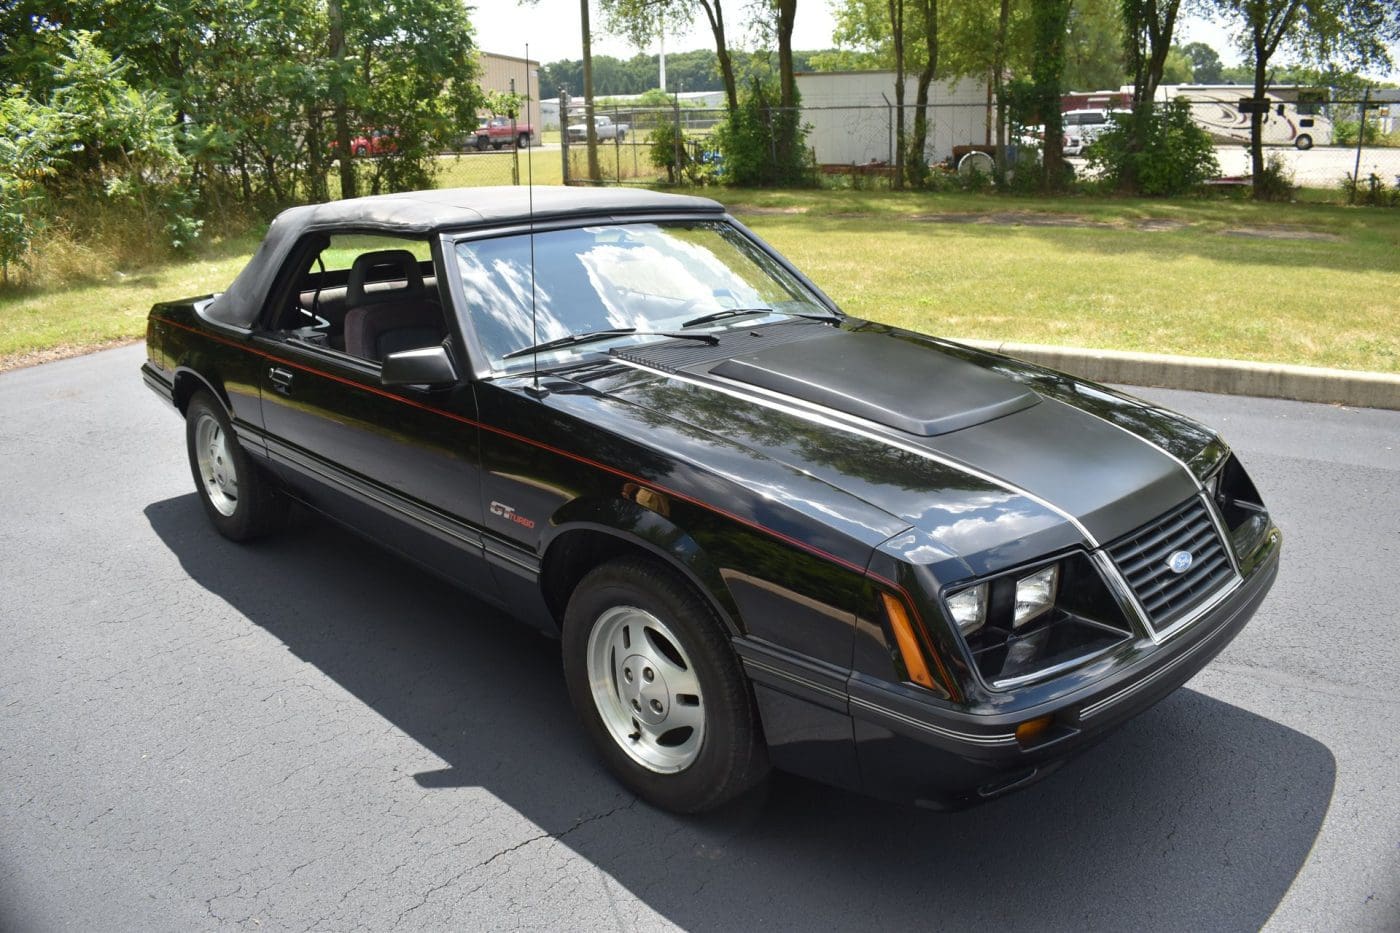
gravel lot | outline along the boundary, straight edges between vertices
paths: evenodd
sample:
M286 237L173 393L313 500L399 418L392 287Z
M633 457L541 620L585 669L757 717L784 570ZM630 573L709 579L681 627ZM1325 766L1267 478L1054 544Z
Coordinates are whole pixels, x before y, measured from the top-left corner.
M675 819L631 799L601 771L571 719L553 645L372 546L315 520L260 546L238 547L215 536L199 509L185 463L180 421L140 384L140 345L0 375L0 882L0 930L372 930L880 928L1400 930L1400 658L1394 578L1400 562L1400 413L1146 390L1142 393L1219 426L1245 458L1286 532L1284 565L1273 595L1242 637L1190 684L1045 783L986 807L948 816L895 807L779 775L766 798L706 819Z

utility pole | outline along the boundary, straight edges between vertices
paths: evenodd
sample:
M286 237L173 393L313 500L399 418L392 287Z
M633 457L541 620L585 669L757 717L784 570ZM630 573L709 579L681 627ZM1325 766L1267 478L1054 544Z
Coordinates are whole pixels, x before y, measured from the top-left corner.
M594 97L592 75L591 34L589 4L590 0L580 0L583 55L583 73L585 104L585 120L588 174L590 183L596 184L600 182L600 172L597 151L597 135L594 123Z

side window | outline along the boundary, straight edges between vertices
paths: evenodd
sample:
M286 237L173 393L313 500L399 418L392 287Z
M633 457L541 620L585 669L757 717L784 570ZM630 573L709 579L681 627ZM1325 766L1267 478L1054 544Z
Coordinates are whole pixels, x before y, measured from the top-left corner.
M378 362L389 353L441 343L447 333L428 241L363 234L321 234L311 234L292 253L269 327L283 337Z

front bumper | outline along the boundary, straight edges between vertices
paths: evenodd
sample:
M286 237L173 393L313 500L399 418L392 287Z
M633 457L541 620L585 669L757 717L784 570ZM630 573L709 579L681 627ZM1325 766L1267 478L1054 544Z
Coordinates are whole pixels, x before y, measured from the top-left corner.
M1146 710L1192 677L1230 643L1259 607L1277 575L1282 533L1272 528L1247 577L1229 596L1171 640L1108 669L1075 692L1035 706L1018 706L1014 690L1008 693L1006 703L992 712L973 713L937 704L919 689L855 675L847 685L863 790L874 795L944 809L971 805L1023 787L1047 775L1069 758L1105 737L1114 727ZM1017 724L1045 715L1054 717L1050 730L1025 746L1014 736Z

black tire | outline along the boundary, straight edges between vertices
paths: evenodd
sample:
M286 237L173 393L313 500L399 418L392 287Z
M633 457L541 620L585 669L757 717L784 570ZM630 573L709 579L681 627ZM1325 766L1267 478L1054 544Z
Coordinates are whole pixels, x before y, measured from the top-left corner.
M363 157L368 154L368 150L366 146L361 145L355 148L355 155Z
M475 147L478 152L483 152L489 147L489 138L486 136L477 136L476 139Z
M270 480L241 448L222 405L207 392L199 391L191 399L186 410L186 436L188 457L197 492L207 515L220 534L233 541L247 541L279 529L284 525L289 509L289 503L272 484ZM217 473L207 477L200 461L201 446ZM227 482L230 476L235 480L234 494L229 496ZM210 436L216 429L219 439L215 442Z
M530 134L526 133L520 133L517 138L517 147L521 149L528 149L531 144Z
M599 566L585 576L571 596L564 618L562 647L565 675L570 697L585 730L613 774L633 792L659 808L680 813L694 813L719 808L762 782L768 771L767 755L752 693L719 620L703 597L679 574L655 560L630 556ZM608 614L628 609L640 610L668 628L700 689L693 706L703 712L703 735L692 760L667 774L641 763L605 723L589 672L590 644L595 627L607 625ZM680 709L678 694L669 699ZM642 728L632 719L638 734Z
M1308 134L1301 134L1295 138L1295 145L1297 149L1304 151L1311 149L1313 145L1312 137Z

